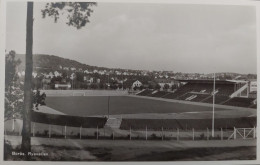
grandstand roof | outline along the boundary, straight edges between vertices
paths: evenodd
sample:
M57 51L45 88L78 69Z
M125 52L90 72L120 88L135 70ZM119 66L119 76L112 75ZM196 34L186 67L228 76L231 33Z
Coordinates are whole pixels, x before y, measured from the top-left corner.
M247 81L239 80L215 80L215 83L218 84L236 84L243 83L247 83ZM193 80L186 80L182 79L184 80L177 80L181 82L197 83L213 83L213 79L209 80L204 79L198 80L199 79Z

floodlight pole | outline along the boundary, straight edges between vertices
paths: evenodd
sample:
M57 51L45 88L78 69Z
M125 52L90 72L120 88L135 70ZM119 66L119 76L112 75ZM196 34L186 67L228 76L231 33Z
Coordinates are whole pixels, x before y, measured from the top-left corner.
M214 115L215 105L214 107L215 103L215 74L214 72L214 76L213 89L213 106L212 119L212 137L214 137Z

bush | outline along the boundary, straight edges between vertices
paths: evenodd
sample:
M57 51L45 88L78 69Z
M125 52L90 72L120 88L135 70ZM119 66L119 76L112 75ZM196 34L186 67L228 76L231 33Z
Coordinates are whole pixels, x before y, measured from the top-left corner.
M201 135L200 133L200 138L201 140L205 138L205 136L203 132Z
M151 139L157 139L157 136L154 132L151 136Z

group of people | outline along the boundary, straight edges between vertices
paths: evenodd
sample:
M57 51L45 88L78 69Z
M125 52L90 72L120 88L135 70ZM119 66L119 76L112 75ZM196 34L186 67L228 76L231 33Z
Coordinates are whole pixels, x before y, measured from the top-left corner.
M34 95L33 99L34 98L33 102L35 106L35 109L38 110L39 110L38 106L41 105L46 105L45 101L46 95L44 91L41 95L39 90L38 89L35 93L34 91L33 97Z

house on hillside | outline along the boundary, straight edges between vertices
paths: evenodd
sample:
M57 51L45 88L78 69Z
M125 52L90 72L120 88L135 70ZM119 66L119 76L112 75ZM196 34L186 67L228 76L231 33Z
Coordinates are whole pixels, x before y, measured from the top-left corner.
M137 81L133 82L132 87L133 88L137 87L141 87L142 85L142 84L139 80L135 80Z
M62 76L62 74L57 71L55 71L54 74L55 77Z
M94 82L94 78L87 75L88 76L85 76L84 75L83 80L88 83L93 83Z
M75 67L71 67L70 70L72 71L76 71L76 68Z
M71 88L71 84L69 83L67 84L63 84L55 83L55 89L70 89Z
M69 70L69 67L63 67L63 70Z
M53 78L54 76L54 75L51 71L48 75L48 78Z
M73 72L70 76L70 79L73 80L76 78L76 74L74 73Z
M90 72L88 70L84 70L84 73L89 74Z
M166 84L170 86L168 87L171 88L174 84L178 83L173 80L164 78L158 78L154 80L156 81L155 82L161 86L161 89L163 89Z

